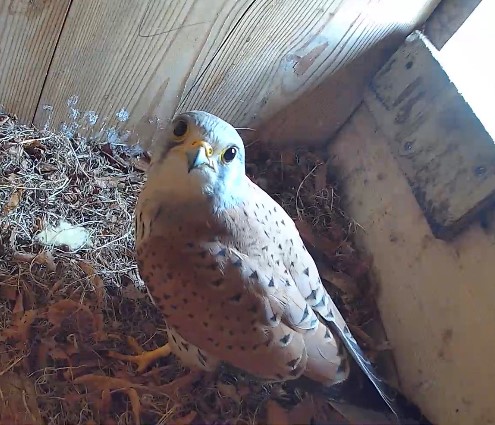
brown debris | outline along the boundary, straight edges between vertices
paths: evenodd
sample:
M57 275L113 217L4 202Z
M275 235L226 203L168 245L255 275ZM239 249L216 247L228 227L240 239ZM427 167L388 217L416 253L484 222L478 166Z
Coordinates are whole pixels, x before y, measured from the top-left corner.
M321 425L335 413L326 406L310 407L299 402L306 396L280 385L265 386L239 381L232 385L204 379L192 384L174 355L160 359L145 373L139 374L130 362L110 358L108 352L128 353L154 349L167 343L162 317L148 296L138 275L134 257L133 210L150 161L148 156L131 157L120 148L80 139L71 141L62 136L16 124L14 116L0 115L0 301L0 347L0 377L15 374L29 380L35 391L41 417L45 423L58 424L75 423L121 425L144 423L206 424L210 423L255 424L266 422L267 401L277 401L279 414L309 423L311 414L319 415ZM248 168L251 178L267 190L292 216L317 263L324 281L351 324L358 327L373 318L366 274L370 263L358 255L352 244L352 235L359 226L341 212L338 191L328 176L324 155L316 153L287 150L282 153L259 143L247 148L247 157L256 159ZM87 228L93 244L71 253L65 247L44 247L33 238L48 225L56 226L60 219ZM372 340L364 333L357 332L357 338L372 349ZM29 403L29 412L37 414Z
M3 209L2 213L4 214L8 214L18 206L21 200L22 195L25 189L21 188L17 188L19 189L14 190L10 196L10 197L7 202L3 207Z

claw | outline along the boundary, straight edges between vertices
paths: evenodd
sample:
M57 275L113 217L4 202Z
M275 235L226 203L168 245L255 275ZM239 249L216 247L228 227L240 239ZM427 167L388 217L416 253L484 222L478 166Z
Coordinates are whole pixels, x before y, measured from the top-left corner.
M138 365L137 372L140 373L144 372L152 363L160 358L169 356L172 352L168 343L163 346L151 351L146 351L142 349L134 338L128 336L127 342L133 349L138 354L134 355L125 355L117 352L111 351L108 352L108 356L115 359L132 362Z

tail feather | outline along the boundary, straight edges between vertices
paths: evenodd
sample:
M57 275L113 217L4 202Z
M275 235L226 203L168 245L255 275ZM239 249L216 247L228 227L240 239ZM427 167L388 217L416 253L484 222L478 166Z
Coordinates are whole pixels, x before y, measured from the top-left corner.
M398 425L433 425L422 413L420 409L400 392L381 380L380 385L386 392L389 399L385 400L366 374L359 370L356 366L347 380L329 387L321 388L322 393L326 396L331 405L344 416L353 422L361 425L368 424L387 425L391 424Z
M350 368L348 376L344 381L328 386L313 381L305 377L298 379L297 384L312 392L322 393L336 410L353 424L366 425L433 425L421 412L419 408L396 389L391 386L378 376L375 369L348 330L341 332L334 323L328 323L333 331L338 334L345 347L352 357L349 361Z
M360 371L355 364L356 370L352 370L348 380L327 387L306 377L302 377L290 383L305 389L309 392L322 394L335 409L352 424L367 425L434 425L422 414L420 409L400 392L382 381L382 385L388 387L387 391L390 396L393 394L392 402L395 410L390 409L389 403L385 401L365 374Z
M365 408L370 408L375 411L387 412L387 418L391 412L395 418L395 422L389 422L404 425L432 425L430 421L422 415L421 410L396 389L395 389L378 376L375 369L347 328L342 331L333 322L329 324L333 331L337 333L347 350L351 355L355 363L351 362L350 379L338 385L342 385L341 389L336 391L346 395L346 401L349 401L349 397L353 398L357 406L361 405ZM339 399L334 401L338 403Z

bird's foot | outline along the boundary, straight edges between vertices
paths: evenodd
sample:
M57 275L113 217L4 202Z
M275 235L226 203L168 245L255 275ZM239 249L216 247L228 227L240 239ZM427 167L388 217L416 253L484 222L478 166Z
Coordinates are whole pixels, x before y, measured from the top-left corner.
M144 372L152 363L160 358L169 356L171 353L171 349L168 343L154 350L150 351L146 351L141 347L139 345L135 339L129 336L127 339L128 345L130 345L137 354L135 355L125 355L117 352L111 351L108 352L108 356L115 359L133 362L138 365L137 372L140 373Z

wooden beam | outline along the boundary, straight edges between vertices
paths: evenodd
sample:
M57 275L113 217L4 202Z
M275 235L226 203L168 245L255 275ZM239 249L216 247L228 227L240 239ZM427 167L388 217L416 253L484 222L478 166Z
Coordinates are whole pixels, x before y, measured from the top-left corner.
M33 1L23 0L14 1L0 1L0 109L15 114L26 123L31 122L43 87L44 82L69 5L71 0L47 1L37 0Z
M347 1L343 7L347 10L341 14L348 17L350 21L346 25L350 29L336 44L336 60L330 65L334 67L327 78L321 80L313 89L298 93L298 98L292 103L280 110L270 119L266 119L259 131L257 137L274 142L299 144L303 143L318 144L326 143L346 121L363 100L363 93L370 80L411 31L423 23L438 4L439 0L428 1L418 0L403 2L394 1L371 2Z
M434 11L426 22L422 31L439 51L461 26L481 2L483 0L442 0L439 5Z
M365 96L365 101L383 132L388 136L391 148L407 178L422 208L435 236L443 238L452 237L478 213L495 198L495 147L492 139L443 69L434 48L420 32L414 32L389 60L374 78Z
M478 425L495 423L495 408L493 388L495 369L491 365L495 356L495 340L493 336L495 288L493 282L495 274L495 209L491 210L481 223L474 223L462 232L455 240L448 242L434 237L425 218L395 157L391 152L388 137L383 134L367 106L363 104L346 124L329 146L330 164L334 172L339 178L340 195L344 201L343 207L347 215L357 222L365 230L356 232L354 238L362 252L372 254L373 260L371 275L376 281L380 314L396 363L402 388L406 395L418 404L432 423L438 425Z
M210 1L172 0L73 0L35 117L35 125L63 131L68 137L77 132L85 136L93 136L119 143L128 132L143 140L151 139L157 127L158 118L165 121L174 112L185 88L190 87L207 63L218 54L222 42L233 29L238 21L250 8L253 0L216 0Z
M192 0L159 0L151 1L129 0L74 0L36 113L36 124L63 130L69 135L76 131L86 136L102 137L113 141L142 140L146 146L151 140L160 138L160 128L175 112L190 109L205 109L222 117L236 126L258 126L306 92L311 90L383 39L398 34L397 44L418 21L426 17L430 7L439 0L416 0L409 2L407 7L397 7L397 0L317 0L313 1L229 0L196 1ZM358 84L380 65L373 60L373 67L358 72ZM349 86L356 83L350 79Z

